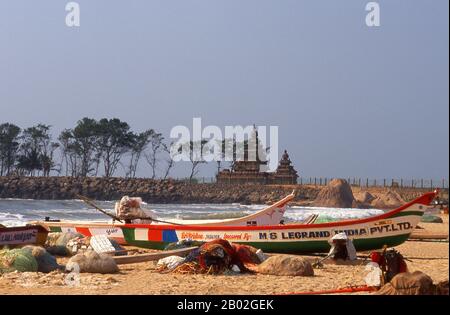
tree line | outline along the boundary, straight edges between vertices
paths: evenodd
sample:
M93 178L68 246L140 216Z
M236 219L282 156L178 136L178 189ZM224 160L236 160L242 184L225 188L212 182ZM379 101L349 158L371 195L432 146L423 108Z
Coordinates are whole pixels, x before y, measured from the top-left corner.
M151 178L156 178L158 169L162 166L162 178L167 179L174 163L169 154L169 144L165 142L164 136L153 129L149 129L142 132L133 132L128 123L116 118L109 119L105 118L98 120L86 117L78 121L73 129L64 129L55 140L50 133L51 125L39 124L22 130L19 126L9 123L0 124L0 176L16 175L21 176L50 176L51 170L59 175L78 177L97 176L101 174L106 177L113 177L120 165L127 177L136 177L136 173L139 162L143 160L148 164ZM56 154L58 149L60 153L58 157Z

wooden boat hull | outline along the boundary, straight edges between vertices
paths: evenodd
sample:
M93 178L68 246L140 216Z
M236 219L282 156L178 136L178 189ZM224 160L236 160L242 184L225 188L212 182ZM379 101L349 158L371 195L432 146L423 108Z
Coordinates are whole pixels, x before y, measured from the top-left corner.
M254 213L244 217L232 219L218 220L192 220L191 222L196 221L196 224L190 224L188 225L201 226L207 226L211 227L218 226L260 226L278 224L284 215L287 205L295 196L293 191L293 193L274 203L274 204ZM97 222L81 221L37 221L33 223L38 223L47 226L51 232L77 232L86 236L105 235L115 240L120 244L124 245L127 244L121 227L126 226L122 223ZM151 226L156 226L161 224L152 223ZM148 224L143 224L143 226L148 226ZM182 220L177 222L183 222Z
M354 220L349 220L319 224L297 224L287 225L235 227L231 226L216 227L198 226L150 225L124 225L122 229L125 240L128 244L136 246L157 249L162 249L170 243L185 239L191 239L201 241L207 241L218 238L225 239L229 241L253 246L267 252L290 253L329 252L330 247L328 240L337 233L344 232L353 240L356 250L361 251L379 249L386 245L390 247L399 245L406 241L419 222L424 212L436 195L436 192L426 194L399 208L374 217Z
M41 225L29 225L25 226L15 227L10 227L0 228L0 247L4 246L13 247L28 245L37 245L42 246L45 244L49 230L45 227Z
M126 245L127 244L123 235L122 228L123 224L119 223L97 222L70 221L53 222L37 221L41 224L47 226L52 233L59 232L76 232L88 237L99 235L106 235L117 242L122 245Z

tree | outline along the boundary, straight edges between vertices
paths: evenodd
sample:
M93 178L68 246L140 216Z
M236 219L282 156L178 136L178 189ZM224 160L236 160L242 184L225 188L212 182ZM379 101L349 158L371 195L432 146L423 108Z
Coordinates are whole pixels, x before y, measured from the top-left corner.
M102 160L104 168L104 177L111 177L114 173L121 158L132 146L133 134L129 130L130 128L127 122L123 122L116 118L110 119L103 118L98 122L97 129L98 140L97 142L97 150Z
M170 143L169 147L165 144L163 144L163 150L167 155L166 159L165 157L166 166L163 177L163 180L166 180L170 172L170 171L174 165L174 161L171 156L170 153L170 146L174 143Z
M39 153L34 149L29 149L22 154L18 156L18 160L17 167L18 170L20 175L27 175L34 176L34 172L37 170L38 171L42 169L42 165L39 157Z
M6 175L10 174L15 164L19 147L19 137L21 130L18 126L8 123L4 123L0 125L0 176Z
M40 159L42 164L43 176L50 176L50 171L55 169L54 168L55 164L53 159L54 153L57 148L59 148L59 144L55 142L51 142L49 145L49 151L46 153L42 154Z
M61 160L61 164L65 163L65 175L69 176L77 176L79 172L77 166L79 165L78 160L78 156L76 148L75 141L73 133L73 130L69 129L64 129L58 138L60 144L61 156L62 156Z
M194 176L198 174L200 165L207 162L204 160L202 152L207 149L206 144L209 141L203 140L200 141L190 141L183 144L178 149L178 154L184 154L188 151L188 158L191 164L191 169L189 177L190 184L193 180Z
M81 120L78 121L76 126L71 132L73 139L73 146L71 149L76 155L80 162L79 170L76 175L85 177L89 175L93 170L93 164L94 160L93 155L95 153L98 140L98 124L96 120L85 117Z
M161 133L157 133L153 130L151 130L149 147L149 151L144 153L145 159L146 157L147 162L150 166L152 171L152 178L153 180L156 176L156 171L158 160L158 155L162 152L164 148L163 145L163 141L164 139Z
M54 165L53 158L53 153L58 146L59 145L51 141L52 138L49 132L51 126L42 124L38 124L38 125L24 129L21 138L22 142L20 146L21 154L18 159L18 168L19 168L33 176L36 170L38 172L42 170L44 176L49 176L50 171Z
M131 153L130 161L127 173L127 176L133 178L136 176L136 172L139 161L142 153L147 147L151 140L151 137L155 130L151 129L145 131L138 134L133 134L130 153Z

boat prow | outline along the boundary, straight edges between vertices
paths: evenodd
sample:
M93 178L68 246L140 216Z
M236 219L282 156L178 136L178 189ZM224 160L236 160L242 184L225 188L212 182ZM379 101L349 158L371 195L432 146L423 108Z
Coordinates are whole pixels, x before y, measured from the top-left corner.
M36 224L31 225L12 227L0 227L0 247L3 246L13 247L27 245L37 245L42 246L45 244L49 230L48 228L42 225Z

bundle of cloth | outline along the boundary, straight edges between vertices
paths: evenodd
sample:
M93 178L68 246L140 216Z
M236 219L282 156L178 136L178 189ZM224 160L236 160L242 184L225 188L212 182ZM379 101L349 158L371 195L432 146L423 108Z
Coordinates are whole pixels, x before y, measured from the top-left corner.
M246 245L232 244L225 240L221 239L217 239L206 243L205 243L198 248L191 251L185 259L181 260L177 260L176 264L171 264L172 269L168 271L179 273L188 274L222 274L228 271L254 273L251 269L254 266L262 262L261 256L256 248ZM168 269L163 267L159 270L164 271Z
M156 219L156 215L152 211L148 210L145 211L141 209L142 199L139 197L134 197L124 196L120 201L115 203L115 211L117 217L124 220L128 223L137 223L148 224L152 223L152 219Z

